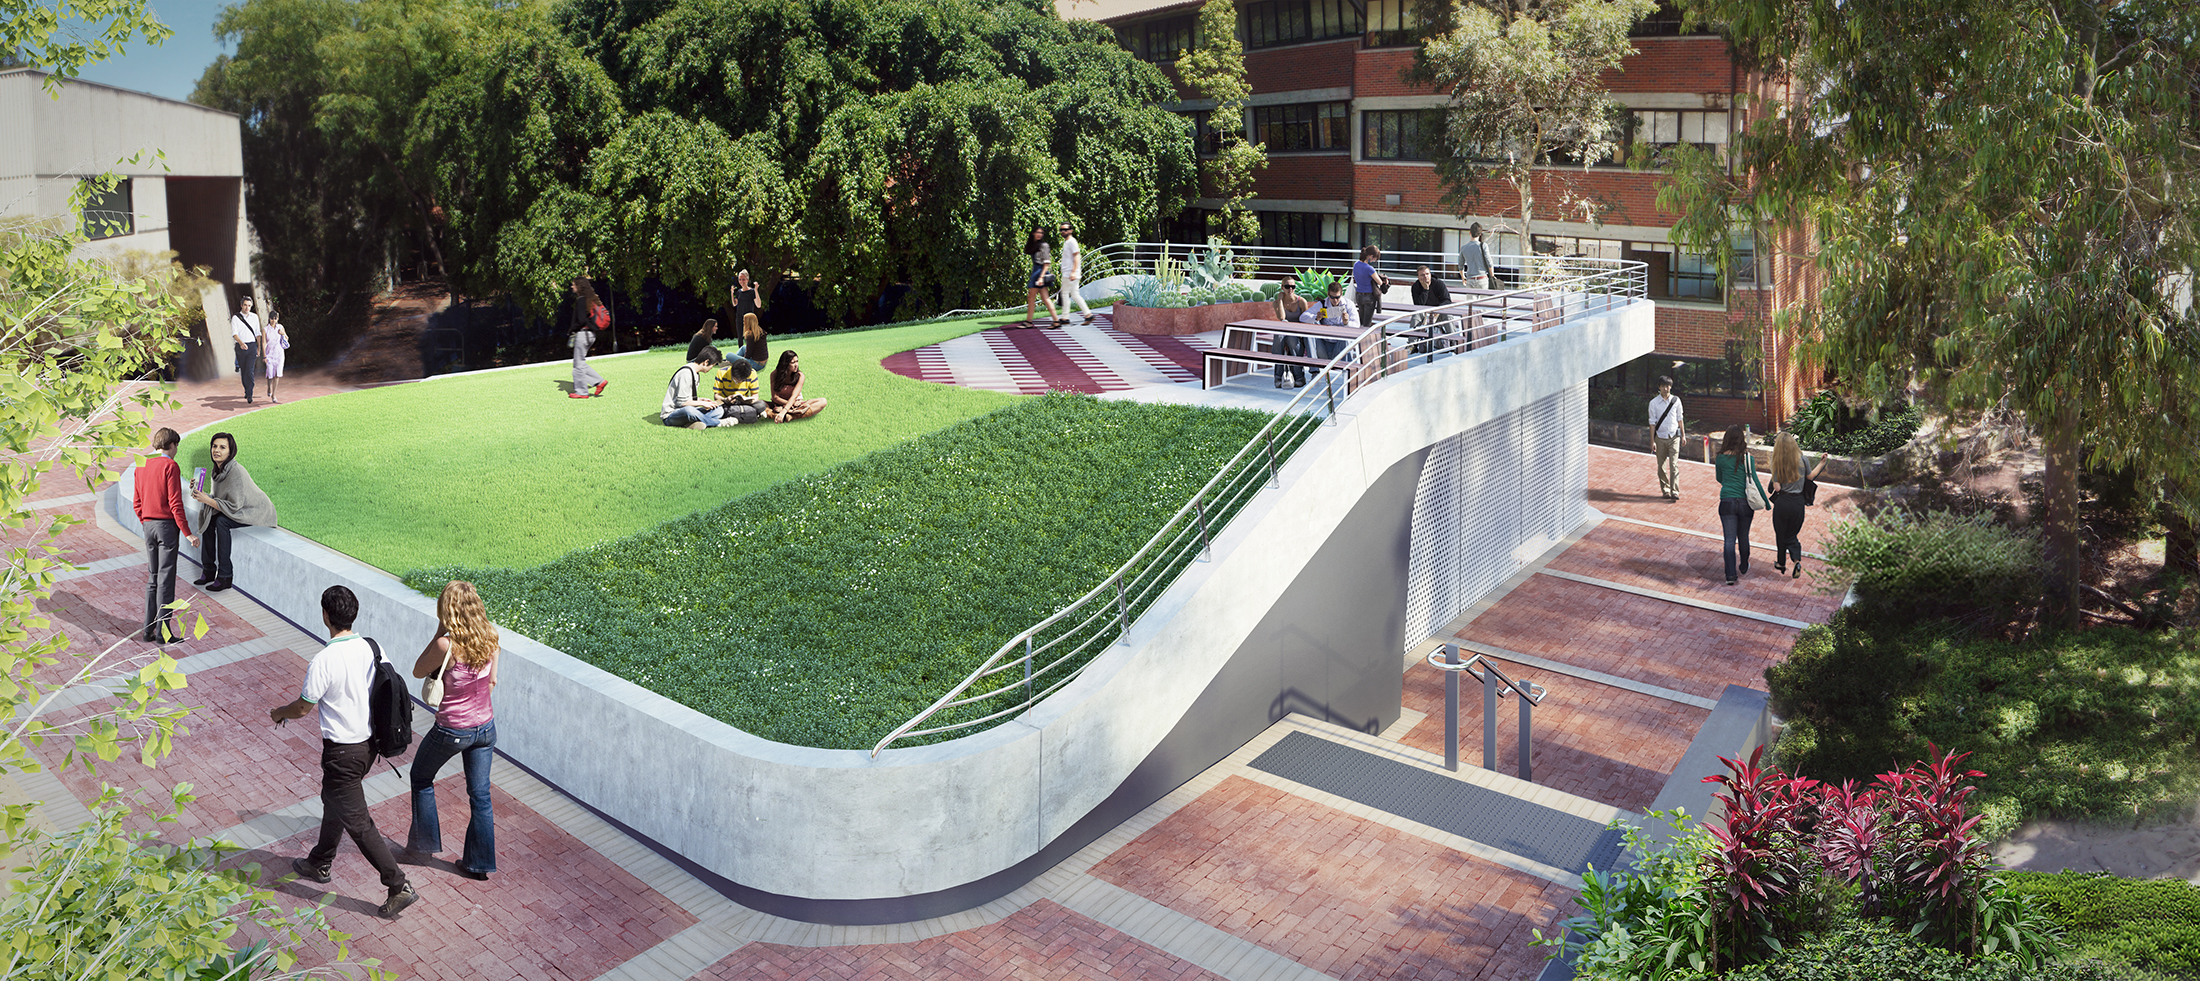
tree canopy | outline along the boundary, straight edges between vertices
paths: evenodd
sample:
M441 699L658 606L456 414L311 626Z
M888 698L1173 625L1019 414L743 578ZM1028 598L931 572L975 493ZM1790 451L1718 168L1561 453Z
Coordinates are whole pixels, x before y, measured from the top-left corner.
M1816 305L1795 310L1811 356L1835 371L1853 396L1882 400L1916 389L1961 408L2000 404L2022 412L2047 445L2049 537L2058 605L2075 617L2077 470L2081 463L2135 469L2192 517L2200 506L2200 325L2189 309L2191 276L2200 252L2193 221L2200 199L2200 6L2171 0L1963 0L1927 7L1899 0L1688 0L1689 12L1728 32L1742 55L1797 95L1763 104L1733 147L1734 167L1683 151L1661 202L1688 215L1680 231L1706 250L1723 249L1724 230L1737 220L1813 229L1824 288Z
M368 175L349 211L378 217L392 237L409 225L424 232L456 289L471 295L506 294L539 313L556 308L574 275L609 273L631 288L649 277L715 300L741 267L752 268L768 287L784 272L802 276L828 315L855 316L896 283L911 287L902 314L1000 299L1017 285L1020 245L1031 226L1074 217L1090 241L1129 238L1188 203L1194 192L1193 152L1179 119L1156 106L1172 94L1158 70L1133 58L1098 24L1061 21L1045 3L947 0L576 0L559 4L427 3L422 0L247 0L222 22L240 42L237 58L211 72L201 91L240 106L267 101L280 84L303 84L311 98L287 102L281 126L248 117L247 125L312 133L350 172ZM238 65L275 54L254 43L254 32L291 37L287 57L304 78L247 77Z

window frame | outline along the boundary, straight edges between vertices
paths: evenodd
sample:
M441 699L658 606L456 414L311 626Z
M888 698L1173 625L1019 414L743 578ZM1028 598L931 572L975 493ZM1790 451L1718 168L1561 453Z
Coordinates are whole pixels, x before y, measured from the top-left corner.
M1427 162L1434 161L1444 148L1440 145L1444 111L1441 107L1430 108L1381 110L1362 110L1359 130L1361 138L1360 160ZM1413 123L1414 134L1410 146L1406 134L1408 120ZM1386 139L1379 132L1387 122L1393 133Z
M1294 103L1252 107L1252 139L1264 145L1266 153L1305 153L1350 151L1350 109L1347 100L1315 103ZM1304 126L1305 146L1287 146L1270 137L1273 131L1288 130ZM1300 115L1304 118L1278 118Z
M98 241L135 235L134 191L132 178L121 177L112 189L100 190L90 177L82 180L86 193L79 215L80 228L88 241Z

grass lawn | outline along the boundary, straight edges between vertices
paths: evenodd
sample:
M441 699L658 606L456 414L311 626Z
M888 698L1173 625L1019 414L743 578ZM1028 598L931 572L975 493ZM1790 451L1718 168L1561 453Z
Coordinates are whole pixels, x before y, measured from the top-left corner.
M495 621L761 737L799 745L864 749L957 682L1012 635L1084 594L1130 556L1270 419L1266 413L1107 401L1058 393L1029 400L867 456L530 569L432 569L406 576L406 584L432 595L453 577L475 581ZM745 433L680 433L706 440ZM1276 447L1284 456L1304 428ZM1231 515L1211 507L1217 528Z
M610 384L599 399L568 399L569 363L435 379L275 406L215 427L236 434L241 462L277 504L283 526L395 574L430 566L528 567L780 484L1014 403L1022 397L917 381L888 372L878 364L886 355L980 330L976 319L774 341L772 355L799 350L806 372L805 394L833 400L823 415L797 423L692 431L661 426L657 416L668 379L681 362L684 348L591 360ZM183 467L207 466L207 431L186 441Z

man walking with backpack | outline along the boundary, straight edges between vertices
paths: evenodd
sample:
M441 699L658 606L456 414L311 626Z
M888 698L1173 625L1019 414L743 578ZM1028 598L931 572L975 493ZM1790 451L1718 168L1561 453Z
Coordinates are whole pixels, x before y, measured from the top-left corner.
M322 823L318 842L305 857L292 860L292 868L299 877L324 885L332 880L330 869L341 835L347 834L377 870L389 895L378 911L384 918L394 918L419 898L372 820L362 785L377 755L369 699L382 659L378 644L351 631L358 611L358 599L346 586L330 586L321 596L322 615L332 640L311 661L299 699L269 711L276 725L301 717L318 706L322 736Z

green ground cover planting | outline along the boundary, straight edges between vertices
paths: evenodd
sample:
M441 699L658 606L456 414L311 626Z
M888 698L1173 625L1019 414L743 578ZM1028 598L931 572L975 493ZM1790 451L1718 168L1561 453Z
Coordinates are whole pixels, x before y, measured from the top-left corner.
M2008 873L2004 877L2014 891L2032 897L2064 928L2074 956L2093 957L2161 973L2173 978L2200 979L2200 887L2176 879L2136 880L2099 873Z
M863 749L930 703L1015 633L1087 592L1129 557L1265 423L1265 413L1106 401L1058 393L1031 399L912 441L527 569L439 568L407 575L408 585L432 595L453 577L476 581L495 621L754 734L794 745Z
M918 381L888 372L878 362L889 354L973 332L983 326L975 319L774 340L773 351L798 350L807 375L805 395L830 397L827 412L807 421L696 432L660 426L656 418L668 378L683 358L684 346L591 361L611 383L599 399L569 399L570 365L563 363L436 379L275 406L210 428L236 434L241 462L278 505L282 525L394 574L429 566L528 567L807 475L1012 403L1019 397ZM180 460L186 469L208 465L206 431L187 440Z

